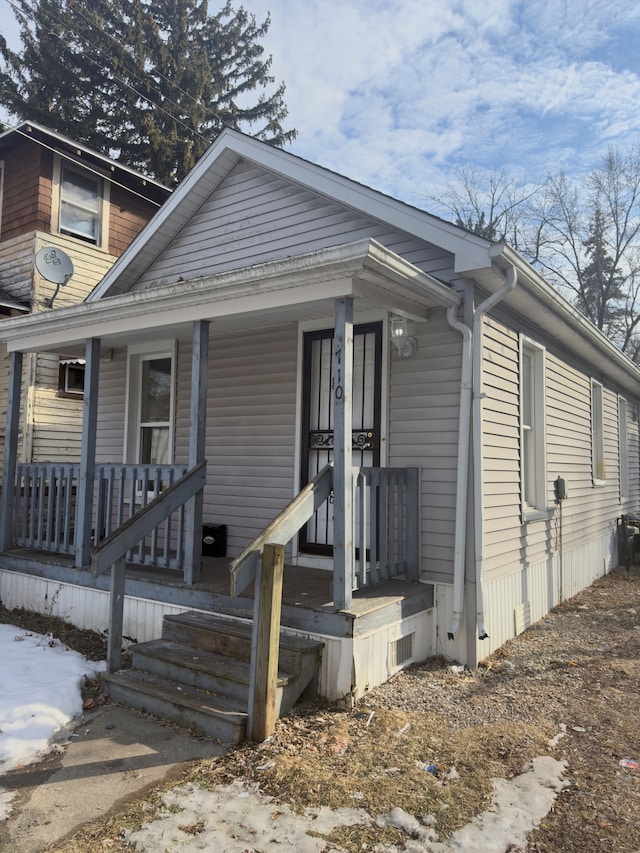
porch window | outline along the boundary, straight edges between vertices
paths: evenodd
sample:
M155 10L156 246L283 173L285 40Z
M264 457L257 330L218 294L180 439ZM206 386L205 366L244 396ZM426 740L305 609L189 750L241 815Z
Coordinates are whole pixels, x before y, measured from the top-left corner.
M520 399L521 473L522 512L524 520L531 520L547 509L546 480L546 428L545 405L545 349L530 340L521 339Z
M64 164L61 166L60 181L59 226L60 233L76 237L96 245L100 245L102 204L102 180L88 172L82 172Z
M59 397L75 399L82 399L84 394L85 360L77 358L59 359L58 394Z
M169 460L170 416L171 408L171 379L172 371L170 358L142 359L140 433L140 446L139 461L144 464L167 464Z
M623 502L629 495L629 466L628 443L627 420L627 403L625 398L618 396L618 430L619 452L619 493L620 501Z
M594 486L604 485L606 481L606 470L604 454L603 398L603 385L597 381L592 379L591 384L591 429L592 451L592 477Z
M127 462L149 465L171 464L172 457L174 395L174 372L175 358L173 350L162 352L138 351L135 347L129 354L129 404L127 448L125 456Z

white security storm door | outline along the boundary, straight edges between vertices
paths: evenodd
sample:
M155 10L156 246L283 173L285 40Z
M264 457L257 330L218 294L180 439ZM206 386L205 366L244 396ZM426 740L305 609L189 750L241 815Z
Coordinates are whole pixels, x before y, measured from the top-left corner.
M303 373L301 489L333 458L333 420L334 416L332 387L333 349L333 329L305 333L303 348ZM354 326L354 349L352 419L353 467L378 467L380 463L382 322ZM299 544L301 553L331 555L333 542L333 506L331 500L323 505L300 533Z

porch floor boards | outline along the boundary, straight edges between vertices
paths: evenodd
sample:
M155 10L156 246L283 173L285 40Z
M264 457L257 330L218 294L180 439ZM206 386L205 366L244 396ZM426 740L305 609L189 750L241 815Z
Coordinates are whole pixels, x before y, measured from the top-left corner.
M423 611L433 606L433 589L430 585L397 578L355 591L350 608L337 612L333 603L331 589L333 577L332 571L286 564L284 568L282 603L282 625L341 635L357 630L365 630L375 624ZM127 594L163 601L193 609L211 610L251 618L254 595L253 584L236 599L230 597L230 558L203 557L201 580L194 585L185 585L181 571L128 564L126 570ZM0 568L34 575L51 580L108 590L110 583L109 572L95 579L89 570L76 568L72 557L33 549L15 548L0 554Z

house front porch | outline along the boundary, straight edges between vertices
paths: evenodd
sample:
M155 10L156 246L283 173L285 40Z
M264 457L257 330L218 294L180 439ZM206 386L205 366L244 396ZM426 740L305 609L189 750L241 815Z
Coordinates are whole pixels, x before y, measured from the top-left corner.
M283 632L323 642L317 693L329 701L355 699L412 662L426 659L435 649L434 595L433 586L399 577L383 580L354 592L348 609L336 609L332 596L332 571L284 564L281 625ZM132 563L126 565L123 634L125 643L151 641L161 636L164 616L190 611L218 615L230 621L251 622L254 611L254 584L235 597L231 595L230 559L203 556L201 578L194 584L185 583L181 571ZM110 575L96 575L88 568L76 568L72 556L25 548L13 548L0 554L0 599L6 608L21 607L62 617L78 627L107 632L109 624Z

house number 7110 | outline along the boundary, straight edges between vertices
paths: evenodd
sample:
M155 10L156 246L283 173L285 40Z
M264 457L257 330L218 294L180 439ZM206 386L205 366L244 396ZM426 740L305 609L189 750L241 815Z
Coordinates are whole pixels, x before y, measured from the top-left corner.
M332 380L332 383L336 400L341 400L343 396L343 391L341 371L342 359L342 345L337 342L335 352L335 363L334 376Z

